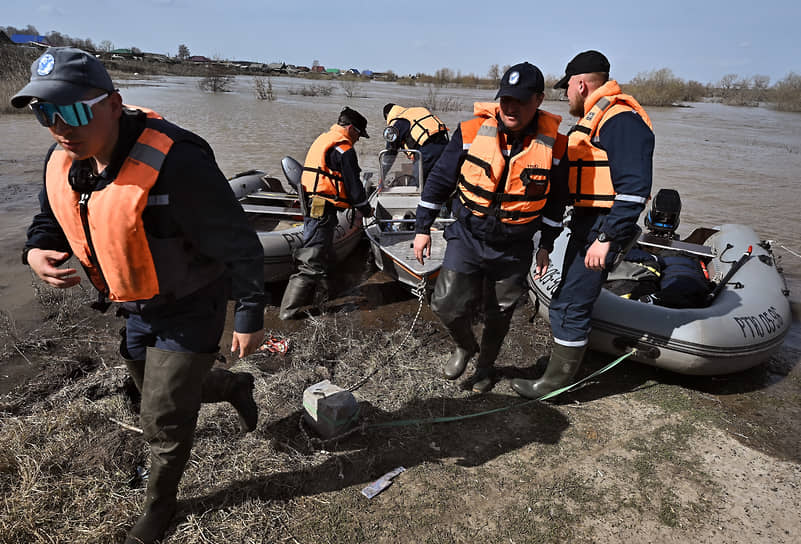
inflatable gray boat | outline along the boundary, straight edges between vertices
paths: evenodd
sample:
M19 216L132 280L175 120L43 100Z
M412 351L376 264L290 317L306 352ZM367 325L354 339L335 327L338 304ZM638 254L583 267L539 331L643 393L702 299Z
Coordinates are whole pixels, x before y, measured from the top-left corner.
M604 288L594 307L589 347L616 356L637 347L631 359L679 373L691 375L719 375L742 371L766 361L778 350L791 325L791 311L786 284L767 241L763 243L750 227L736 224L725 224L713 229L697 229L685 241L676 243L671 249L701 256L707 267L710 279L719 286L705 307L676 309L624 298ZM551 258L551 266L544 276L535 281L533 269L528 277L531 298L538 307L539 314L547 320L550 301L560 281L565 250L570 231L566 229L556 242ZM647 233L640 240L641 247L647 247L649 240Z
M285 280L295 271L291 253L302 244L303 228L303 215L298 194L293 186L286 185L278 179L267 176L263 171L252 170L238 174L228 181L232 189L257 233L264 250L264 266L265 282L275 282ZM341 261L354 249L361 239L361 215L355 210L338 213L338 224L335 230L334 247L337 261Z

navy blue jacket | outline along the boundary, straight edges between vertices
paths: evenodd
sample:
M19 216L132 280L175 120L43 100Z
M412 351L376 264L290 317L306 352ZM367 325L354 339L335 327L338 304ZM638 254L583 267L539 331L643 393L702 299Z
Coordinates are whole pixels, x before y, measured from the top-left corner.
M655 142L654 134L638 114L631 112L624 112L614 116L604 123L598 135L599 139L592 143L606 152L609 160L611 175L616 193L634 195L649 198L652 186L652 162ZM622 244L630 234L646 204L619 200L615 200L599 230L606 233L613 240Z
M167 155L151 194L168 195L169 205L147 207L143 213L144 226L149 235L158 238L170 237L180 233L196 252L208 259L223 263L231 282L231 296L236 302L234 330L243 333L254 332L262 328L265 302L263 272L263 248L208 147L182 139L174 144ZM27 232L24 260L28 249L35 248L71 252L68 242L50 207L45 186L39 194L40 211L34 218ZM114 180L145 125L145 115L140 111L124 110L120 123L119 138L108 167L92 179L93 190L101 189ZM88 161L74 161L69 175L86 176L90 170ZM45 167L54 148L55 144L46 155Z

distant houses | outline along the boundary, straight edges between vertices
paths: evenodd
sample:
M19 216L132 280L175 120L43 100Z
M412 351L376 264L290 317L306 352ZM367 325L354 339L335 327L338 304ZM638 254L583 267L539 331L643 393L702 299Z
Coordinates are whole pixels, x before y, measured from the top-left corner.
M361 71L355 68L344 70L336 68L330 68L317 64L311 67L280 62L265 63L241 60L221 60L211 59L202 55L194 55L182 60L165 54L144 52L134 48L117 48L112 50L89 51L101 59L115 61L146 61L156 63L173 63L187 62L195 64L217 64L229 69L246 73L277 74L303 74L308 73L332 76L346 75L372 79L382 79L386 74L366 69ZM0 30L0 44L24 46L50 47L46 36L16 33L9 36Z

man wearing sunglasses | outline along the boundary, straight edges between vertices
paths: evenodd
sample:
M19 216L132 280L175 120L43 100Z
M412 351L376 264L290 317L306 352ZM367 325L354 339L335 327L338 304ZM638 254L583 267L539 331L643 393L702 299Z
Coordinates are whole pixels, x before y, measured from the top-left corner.
M151 460L144 511L125 542L154 542L162 537L175 511L177 488L190 454L200 403L229 401L239 413L242 429L250 432L257 424L258 408L253 399L253 375L212 368L224 326L228 297L236 300L232 348L242 357L254 352L263 341L263 250L205 141L153 112L125 107L105 68L94 56L74 48L49 48L32 66L30 82L11 99L13 107L30 107L55 140L45 159L44 187L40 194L41 209L29 229L22 260L46 283L56 288L69 288L81 282L76 269L62 264L74 254L100 295L94 307L104 312L111 301L120 303L120 313L128 318L119 350L141 395L140 417L145 439L150 443Z

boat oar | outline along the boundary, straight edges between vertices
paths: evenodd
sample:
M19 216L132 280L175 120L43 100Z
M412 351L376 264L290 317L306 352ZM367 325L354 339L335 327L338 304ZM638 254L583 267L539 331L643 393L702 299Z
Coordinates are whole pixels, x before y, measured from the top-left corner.
M747 251L743 253L741 257L736 261L723 278L716 286L714 290L710 294L708 298L708 304L710 304L720 293L734 275L745 263L750 258L752 251L752 246L749 245Z

